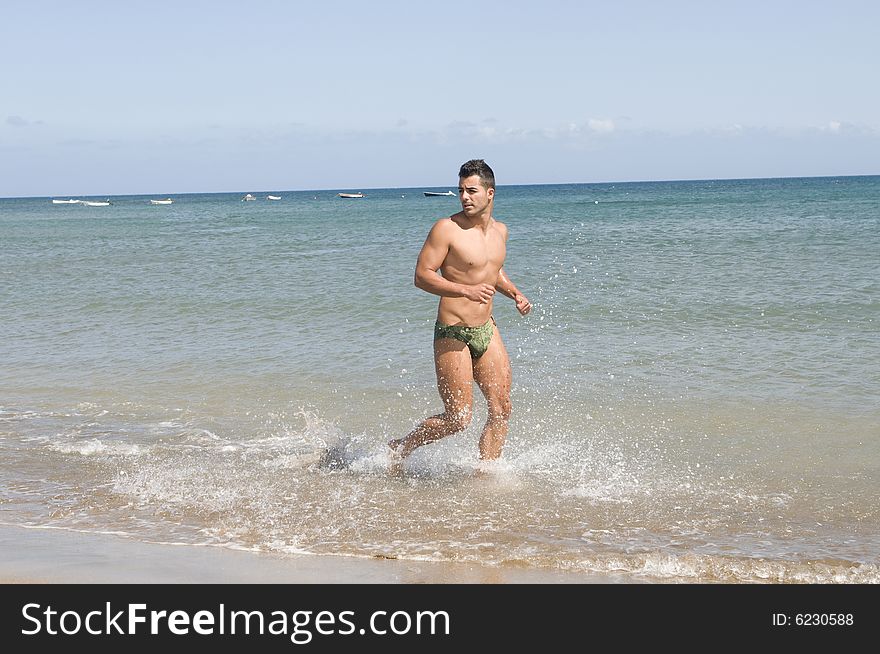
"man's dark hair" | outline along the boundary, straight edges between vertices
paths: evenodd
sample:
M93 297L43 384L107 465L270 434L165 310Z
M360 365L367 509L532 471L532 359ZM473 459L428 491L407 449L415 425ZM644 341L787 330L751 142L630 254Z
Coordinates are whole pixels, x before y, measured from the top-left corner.
M495 180L494 173L490 166L482 159L472 159L463 164L459 171L459 178L464 178L476 175L480 177L481 181L486 188L495 188Z

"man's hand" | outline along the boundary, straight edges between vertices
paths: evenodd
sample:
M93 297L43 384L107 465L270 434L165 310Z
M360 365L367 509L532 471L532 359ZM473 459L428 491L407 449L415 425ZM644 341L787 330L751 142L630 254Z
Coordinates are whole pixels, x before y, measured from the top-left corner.
M524 316L528 314L531 310L532 306L529 300L525 296L521 294L517 294L515 297L516 307L520 314Z
M469 300L482 304L488 304L495 292L494 286L484 283L483 284L473 285L466 285L463 289L463 296Z

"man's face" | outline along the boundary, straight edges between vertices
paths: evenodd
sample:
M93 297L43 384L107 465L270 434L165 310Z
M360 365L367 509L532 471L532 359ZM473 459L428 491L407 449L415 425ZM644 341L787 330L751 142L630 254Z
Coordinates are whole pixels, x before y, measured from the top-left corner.
M459 196L464 214L469 217L478 215L486 209L494 195L494 189L488 189L484 187L479 175L473 175L466 178L460 178L459 187Z

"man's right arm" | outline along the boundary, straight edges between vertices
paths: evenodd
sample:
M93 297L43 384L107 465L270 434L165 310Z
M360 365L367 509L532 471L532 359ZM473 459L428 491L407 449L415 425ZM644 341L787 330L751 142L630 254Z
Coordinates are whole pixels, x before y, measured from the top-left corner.
M488 284L470 285L457 283L444 278L439 272L448 255L453 236L457 227L450 219L442 219L433 225L418 257L414 277L414 285L427 292L443 297L464 297L472 301L487 304L496 290Z

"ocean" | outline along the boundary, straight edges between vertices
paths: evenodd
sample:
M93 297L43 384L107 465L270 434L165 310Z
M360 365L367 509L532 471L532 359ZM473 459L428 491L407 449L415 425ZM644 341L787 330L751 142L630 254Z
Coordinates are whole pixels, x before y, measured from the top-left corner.
M525 318L500 294L493 309L513 367L511 428L501 461L481 467L476 452L486 406L477 392L474 421L466 431L416 451L400 476L388 476L384 444L440 410L431 350L437 298L412 286L414 261L434 220L459 210L457 197L424 197L424 188L364 189L363 199L340 199L336 190L272 192L282 199L242 202L243 193L174 195L172 205L151 205L148 196L110 196L111 206L57 205L46 198L0 199L0 524L122 535L143 542L206 545L259 552L462 562L491 567L623 574L632 580L665 583L879 583L880 562L880 176L628 183L498 186L495 214L510 230L505 270L535 306ZM346 467L322 468L316 458L329 445L345 451Z

